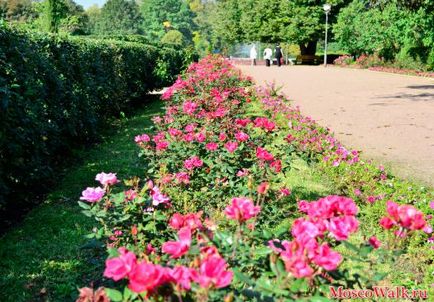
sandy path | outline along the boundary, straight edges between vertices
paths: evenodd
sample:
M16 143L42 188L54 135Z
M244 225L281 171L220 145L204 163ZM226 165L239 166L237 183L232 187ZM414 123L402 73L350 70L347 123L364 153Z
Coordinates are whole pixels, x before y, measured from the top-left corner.
M334 130L336 135L346 146L362 150L366 156L387 165L396 174L405 177L417 179L434 186L434 80L425 78L361 70L316 66L267 67L263 66L238 66L244 73L252 76L259 84L275 81L277 85L284 85L283 92L293 100L295 104L300 106L302 112L313 117L321 124Z

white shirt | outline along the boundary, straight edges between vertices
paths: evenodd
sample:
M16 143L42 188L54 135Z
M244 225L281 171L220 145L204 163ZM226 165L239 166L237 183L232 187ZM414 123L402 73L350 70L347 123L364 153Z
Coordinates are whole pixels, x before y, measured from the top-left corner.
M257 52L255 47L252 47L250 51L250 59L257 59Z
M264 51L264 59L266 60L268 60L266 59L271 60L272 56L272 50L270 48L266 48Z

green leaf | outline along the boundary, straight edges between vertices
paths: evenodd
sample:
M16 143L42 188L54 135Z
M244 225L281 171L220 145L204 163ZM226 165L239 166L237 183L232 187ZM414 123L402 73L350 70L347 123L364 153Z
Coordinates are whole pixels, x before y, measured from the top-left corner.
M371 245L367 245L369 246L365 246L360 249L360 256L364 258L365 257L366 257L372 252L373 248Z
M88 204L81 201L78 201L79 206L84 209L87 210L91 209L91 206Z
M373 280L376 281L380 281L384 279L388 274L386 273L375 273L374 277L373 275Z
M119 291L114 289L106 288L105 287L105 292L110 299L110 300L115 302L122 301L123 299L122 293Z
M234 275L235 277L235 281L242 282L247 284L250 285L254 284L254 283L249 277L242 273L237 269L233 269Z
M132 298L133 292L128 289L128 287L125 287L124 290L123 295L123 299L126 300L128 300L131 296Z
M273 252L272 251L270 248L269 248L265 246L258 248L254 250L254 254L255 256L259 256L259 257L267 255Z
M285 220L277 226L273 231L274 237L277 238L284 234L289 232L290 224L291 223L287 220Z
M156 231L156 226L154 221L150 221L145 225L144 230L147 231Z
M293 283L291 284L290 289L293 292L306 292L309 288L309 286L307 281L305 278L301 278L299 279L295 279Z
M348 241L344 241L342 242L345 247L357 253L359 253L360 249L354 245L348 242Z

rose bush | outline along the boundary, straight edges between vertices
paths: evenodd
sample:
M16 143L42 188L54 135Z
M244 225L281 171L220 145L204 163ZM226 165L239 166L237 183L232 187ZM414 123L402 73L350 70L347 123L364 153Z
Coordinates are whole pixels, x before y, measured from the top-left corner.
M304 301L315 300L327 301L330 286L342 286L346 288L369 287L386 277L378 263L393 263L407 248L402 244L388 244L403 238L421 243L430 234L429 217L410 205L387 204L369 201L371 196L375 201L397 196L384 192L380 199L376 194L377 184L388 180L388 174L361 160L358 150L348 150L337 141L330 132L303 115L271 87L255 90L250 79L244 77L226 61L217 57L207 57L189 68L163 95L166 105L166 114L154 118L154 133L140 133L134 138L146 166L144 179L134 178L120 183L115 174L102 172L95 177L101 186L84 190L79 203L86 215L94 217L99 225L89 237L103 241L110 250L103 276L116 282L114 288L98 289L98 295L106 294L112 301L140 301L151 299L158 301L220 301L268 299ZM338 187L337 192L350 193L350 197L331 195L312 201L295 201L285 183L285 177L295 156L319 163L319 167L332 178L338 172L347 178ZM379 207L380 216L375 218L376 229L365 226L368 207ZM346 170L369 169L360 179L348 172L342 172L343 166ZM392 234L378 227L380 223L398 231ZM82 289L80 294L89 293L90 301L95 294L89 289Z

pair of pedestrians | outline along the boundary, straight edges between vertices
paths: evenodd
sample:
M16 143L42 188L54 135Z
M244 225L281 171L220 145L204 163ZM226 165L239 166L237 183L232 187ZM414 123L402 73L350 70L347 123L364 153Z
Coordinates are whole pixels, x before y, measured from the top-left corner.
M270 67L272 59L272 55L273 53L270 47L265 48L263 55L266 63L267 68L268 67ZM277 62L278 67L280 67L282 63L283 53L279 45L277 45L274 52L274 55Z

